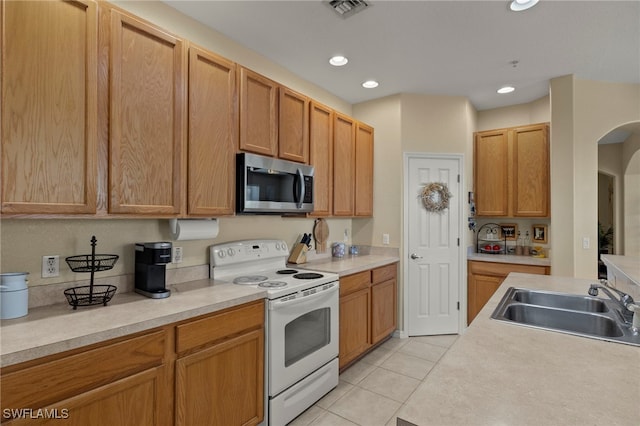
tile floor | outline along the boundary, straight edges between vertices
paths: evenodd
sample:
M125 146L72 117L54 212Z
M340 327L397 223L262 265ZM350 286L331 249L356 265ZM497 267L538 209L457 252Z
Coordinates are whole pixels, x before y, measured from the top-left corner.
M291 426L396 426L397 420L396 413L458 337L457 335L412 337L404 339L392 338L370 353L340 375L340 382L336 388L290 423Z

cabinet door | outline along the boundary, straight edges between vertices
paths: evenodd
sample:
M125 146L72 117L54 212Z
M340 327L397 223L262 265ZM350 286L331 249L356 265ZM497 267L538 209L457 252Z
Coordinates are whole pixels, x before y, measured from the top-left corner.
M2 213L26 213L57 214L96 213L97 187L97 9L94 1L2 1L1 57L1 101Z
M270 156L277 156L278 129L277 112L277 83L244 67L239 67L240 101L240 150Z
M549 217L549 192L550 188L549 175L549 157L548 126L543 124L519 128L512 130L513 150L513 210L514 216L536 217Z
M371 292L370 288L366 288L345 296L340 296L340 309L339 314L340 318L339 349L339 366L341 368L356 358L371 346L370 335L370 304Z
M188 171L187 214L205 216L230 215L234 214L235 155L237 144L237 130L238 116L236 98L236 64L197 47L190 46L189 51L188 152Z
M509 179L508 134L508 130L498 130L476 133L474 144L474 187L476 211L477 216L508 216L508 185Z
M354 212L354 167L355 145L355 122L349 117L336 113L334 123L334 191L333 212L335 216L353 216Z
M396 328L397 308L397 282L395 278L378 284L374 284L371 288L371 296L372 312L371 321L372 345L383 339L393 332Z
M486 303L500 286L506 277L507 276L498 276L474 274L470 274L468 280L468 300L467 323L470 324Z
M185 57L182 41L154 27L112 9L110 43L111 62L110 85L110 202L109 211L113 213L157 214L175 215L179 213L182 202L182 168L184 129L184 77Z
M369 217L373 216L373 139L373 128L361 123L357 123L355 143L355 209L354 216Z
M264 333L262 329L246 333L180 359L176 360L176 425L254 425L263 421L264 399L263 365L264 361Z
M332 109L315 102L311 102L310 111L310 163L314 168L314 209L313 216L330 216L332 213L333 199L333 134L334 114Z
M136 336L86 349L79 349L63 356L54 355L20 365L10 366L2 369L0 380L2 408L33 408L68 409L69 423L76 425L114 425L118 424L135 425L171 425L172 405L167 404L173 397L173 389L169 386L172 376L166 367L165 351L169 344L165 330L155 330Z
M17 420L9 424L48 425L54 426L61 423L81 426L85 425L106 426L120 425L125 426L145 426L168 425L172 424L170 417L166 411L167 401L160 398L161 393L160 389L163 385L165 367L157 367L117 381L60 402L44 409L59 418L50 418Z
M278 157L284 159L304 163L309 163L309 98L285 87L279 87L279 98Z

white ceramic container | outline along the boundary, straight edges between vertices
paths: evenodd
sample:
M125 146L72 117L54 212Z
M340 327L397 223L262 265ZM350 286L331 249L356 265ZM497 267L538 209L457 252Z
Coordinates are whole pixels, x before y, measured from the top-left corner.
M17 273L4 273L0 274L0 319L11 319L21 317L27 315L28 311L28 282L26 278L29 273L23 272Z

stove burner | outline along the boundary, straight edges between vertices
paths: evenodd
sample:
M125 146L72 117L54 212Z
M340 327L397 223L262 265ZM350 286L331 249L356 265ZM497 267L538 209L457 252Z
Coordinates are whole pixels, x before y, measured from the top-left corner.
M263 282L258 285L259 287L270 288L281 288L287 286L287 282L277 281L265 281L267 282Z
M277 274L294 274L298 272L297 270L293 269L282 269L277 271Z
M293 275L294 278L301 279L316 279L321 278L324 276L322 274L309 272L310 273L300 273Z
M234 284L251 285L260 284L258 283L264 282L268 280L268 277L259 275L254 275L250 276L241 276L234 279L233 282Z

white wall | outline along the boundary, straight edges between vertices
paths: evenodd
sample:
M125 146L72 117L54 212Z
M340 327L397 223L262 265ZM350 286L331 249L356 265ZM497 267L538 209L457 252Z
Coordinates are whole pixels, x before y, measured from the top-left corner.
M640 256L640 131L640 126L638 126L635 133L623 143L623 151L622 155L624 175L624 197L623 202L625 215L624 228L624 254L628 256Z
M550 97L546 96L528 103L513 106L481 111L477 113L478 118L477 131L491 130L546 122L550 122Z
M610 131L624 124L640 121L640 85L577 80L573 75L551 79L551 178L552 184L551 209L554 231L550 236L553 249L551 258L554 274L559 275L592 278L597 277L597 196L598 140ZM590 248L583 248L583 238L590 239Z

